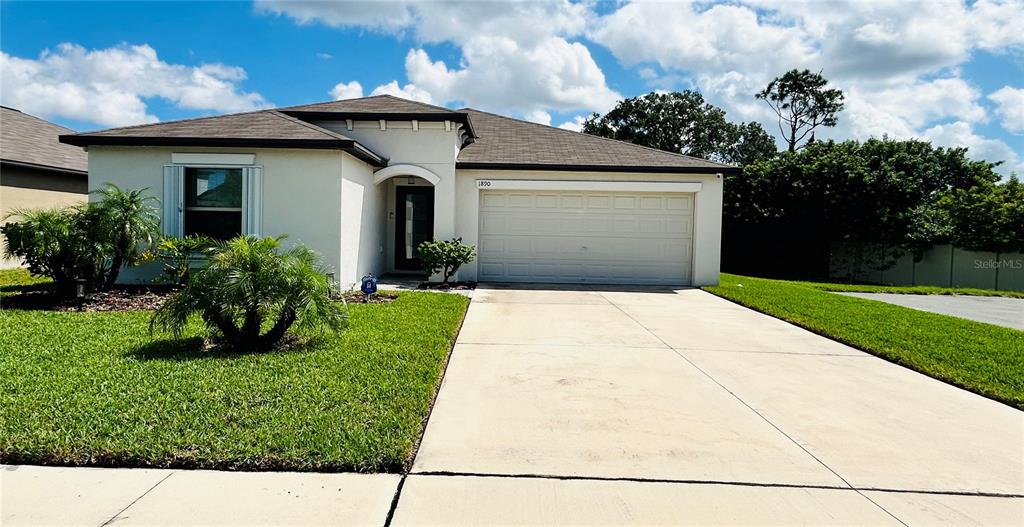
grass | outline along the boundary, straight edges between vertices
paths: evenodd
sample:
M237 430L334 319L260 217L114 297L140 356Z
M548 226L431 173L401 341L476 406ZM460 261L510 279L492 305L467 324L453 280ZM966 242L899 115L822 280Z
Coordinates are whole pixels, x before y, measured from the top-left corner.
M179 342L166 335L149 336L147 312L88 313L0 310L0 462L73 465L179 467L249 470L397 471L410 462L443 372L444 364L469 301L458 295L408 292L389 304L351 305L348 329L293 350L259 354L228 355L201 351L202 328L195 322Z
M792 283L806 286L824 291L835 292L891 293L896 294L941 295L993 296L998 297L1024 298L1024 291L1015 291L993 290L970 288L952 288L933 286L890 286L859 284L851 284L819 282L801 281Z
M934 314L875 301L833 294L806 283L745 277L722 273L720 285L703 289L717 295L866 351L925 374L1024 410L1024 332L944 315Z
M51 281L51 279L32 276L27 270L18 268L19 269L0 269L0 298L14 294L23 291L37 290L45 288Z

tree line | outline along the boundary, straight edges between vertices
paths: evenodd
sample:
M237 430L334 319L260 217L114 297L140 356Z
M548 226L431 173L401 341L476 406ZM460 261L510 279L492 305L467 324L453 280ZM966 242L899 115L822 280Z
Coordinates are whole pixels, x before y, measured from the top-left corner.
M830 254L844 246L873 247L879 255L870 263L876 270L891 267L905 253L918 258L931 246L949 243L967 250L1002 252L1024 251L1024 187L1015 174L1003 181L995 169L1000 162L971 161L966 148L942 148L918 139L898 140L886 137L857 141L815 140L815 129L837 125L845 96L820 74L805 70L793 70L775 79L753 97L766 102L776 115L785 148L779 152L774 138L758 122L731 122L725 111L711 104L697 91L654 93L624 100L605 115L593 114L584 123L582 132L736 165L742 172L726 177L723 213L723 271L764 276L816 278L828 276Z

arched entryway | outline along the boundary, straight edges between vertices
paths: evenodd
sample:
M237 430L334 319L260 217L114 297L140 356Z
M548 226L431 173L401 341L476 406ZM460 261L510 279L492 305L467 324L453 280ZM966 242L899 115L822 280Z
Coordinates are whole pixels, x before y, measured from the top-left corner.
M434 236L435 205L435 185L441 180L436 174L420 166L404 164L390 166L377 171L374 176L374 184L384 187L387 198L386 253L389 271L404 272L423 272L415 253L417 246L424 241L432 240Z

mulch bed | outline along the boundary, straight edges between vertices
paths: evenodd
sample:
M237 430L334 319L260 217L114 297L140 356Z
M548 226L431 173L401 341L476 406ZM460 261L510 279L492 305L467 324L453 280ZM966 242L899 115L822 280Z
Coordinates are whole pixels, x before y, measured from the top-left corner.
M427 290L474 290L478 283L471 281L461 281L459 282L451 282L447 283L435 282L423 282L418 285L418 289Z
M386 304L391 302L398 298L398 294L383 292L378 292L371 295L366 295L360 292L346 292L343 296L346 303L363 304Z
M27 291L3 297L0 301L0 306L4 309L37 310L45 310L69 312L104 312L154 310L160 307L173 290L169 287L155 286L117 286L110 290L90 293L83 298L62 298L48 291Z

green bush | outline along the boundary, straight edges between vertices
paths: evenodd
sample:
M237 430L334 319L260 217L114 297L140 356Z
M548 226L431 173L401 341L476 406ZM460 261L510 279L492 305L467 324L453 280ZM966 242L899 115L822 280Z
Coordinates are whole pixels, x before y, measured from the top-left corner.
M102 238L104 226L100 212L94 204L58 209L17 210L9 217L17 217L19 221L7 223L0 228L6 239L5 250L7 255L22 259L31 274L51 278L58 293L69 296L75 292L76 282L83 281L89 288L102 283L108 270L109 247Z
M144 190L123 190L112 184L107 184L97 192L103 200L60 209L40 209L18 210L7 216L18 220L0 227L6 239L5 252L10 256L22 259L32 274L52 278L57 291L62 294L74 293L76 282L83 281L88 289L108 287L115 283L122 267L134 265L139 262L143 246L150 244L160 229L157 208L152 205L156 198L144 196Z
M163 263L163 272L162 281L181 286L187 283L195 258L211 248L215 243L214 239L201 235L189 235L182 238L170 237L164 237L158 240L149 251L144 254L143 258L148 261L157 260Z
M183 289L171 295L165 304L155 312L151 320L151 328L162 328L180 335L191 315L196 314L232 348L247 351L263 351L275 346L294 323L301 329L315 329L336 331L342 328L347 318L344 308L330 299L329 281L316 253L301 245L280 252L280 238L258 238L250 236L240 236L224 242L219 242L207 250L210 265L191 274Z
M101 201L95 205L105 226L101 233L103 242L109 249L110 264L104 280L104 286L109 287L114 285L122 267L135 265L139 260L142 253L141 246L150 245L160 232L160 223L156 198L144 195L147 189L123 190L111 183L107 183L95 193L102 197Z
M450 240L422 242L417 248L417 255L425 271L431 275L438 273L442 274L444 284L451 278L463 264L471 262L475 257L475 247L462 242L462 238L454 238Z

